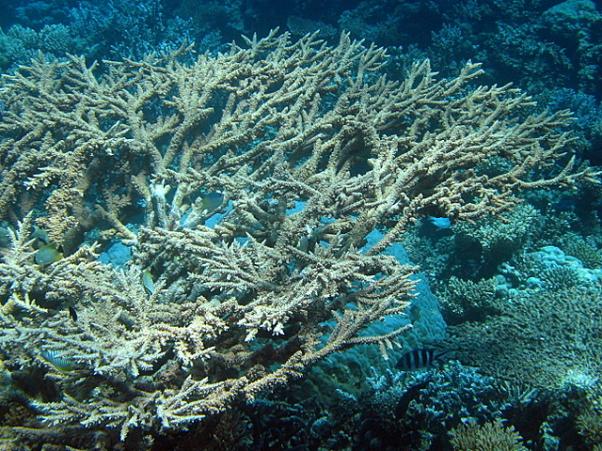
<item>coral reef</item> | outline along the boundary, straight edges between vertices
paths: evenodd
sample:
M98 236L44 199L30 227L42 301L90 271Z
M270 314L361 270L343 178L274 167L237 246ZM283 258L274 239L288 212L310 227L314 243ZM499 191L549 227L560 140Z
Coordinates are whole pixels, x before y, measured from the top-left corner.
M476 369L463 366L454 360L434 368L420 370L416 372L383 371L375 368L360 391L351 393L339 388L331 399L321 398L325 404L323 408L327 425L322 427L323 441L331 449L340 449L351 443L360 449L373 450L424 449L446 449L450 448L448 432L459 425L481 421L490 421L504 417L504 412L513 405L505 390L497 386L494 378L482 376Z
M581 161L602 162L602 9L592 0L485 0L437 1L316 0L268 1L113 0L105 3L67 0L4 0L0 27L0 86L0 449L119 449L379 449L598 449L600 440L600 309L602 193ZM414 372L393 371L400 353L436 348L435 364ZM292 36L269 32L278 26Z
M598 268L602 267L602 254L591 236L590 239L586 239L575 233L567 233L562 238L559 244L562 250L567 254L578 259L586 268Z
M521 437L512 426L505 428L500 420L480 425L462 425L456 428L451 431L452 437L451 442L455 450L460 451L469 451L473 450L490 451L523 451L527 449L521 443Z
M191 31L192 25L191 18L184 19L178 16L168 18L164 13L163 1L155 0L134 1L130 0L120 0L99 4L87 1L62 3L39 1L28 3L17 9L20 20L4 31L0 30L0 70L13 72L19 65L27 64L41 52L48 59L66 60L69 54L86 55L88 59L117 58L125 57L138 59L148 54L172 52L184 42L192 41ZM217 48L222 38L216 38L217 31L213 30L212 35L200 36L197 41L199 48L204 49L208 47Z
M298 379L307 367L332 353L360 344L381 344L385 350L406 326L375 336L364 332L371 323L404 312L414 293L413 269L386 252L419 216L430 215L470 221L509 210L518 203L517 190L573 185L579 180L592 180L597 173L569 158L557 165L572 139L563 129L568 113L525 115L534 102L512 86L469 87L482 70L469 62L455 78L437 80L427 60L413 65L404 82L394 82L379 74L387 59L384 49L364 46L343 33L337 46L326 45L312 34L295 41L274 32L265 38L246 38L244 46L233 45L226 54L198 56L192 63L188 48L161 57L87 64L83 58L47 62L40 58L3 79L0 96L4 109L0 125L0 212L13 224L0 261L1 337L0 350L7 372L26 371L48 391L42 398L21 387L42 422L69 436L78 428L109 431L113 439L149 447L154 434L180 431ZM99 259L99 252L118 243L131 248L133 258L124 257L121 269ZM490 176L479 169L479 162L493 158L505 160L504 170ZM368 235L379 227L384 231L379 241L363 251Z
M459 223L453 229L456 249L461 249L464 255L469 255L478 262L480 267L479 273L487 275L501 263L510 259L512 255L527 245L537 231L541 229L538 223L541 219L539 213L533 206L523 203L499 218L485 218L475 223ZM463 266L460 262L457 266Z
M496 301L496 284L493 278L480 280L476 282L469 280L463 280L453 276L447 281L442 291L441 301L447 324L456 324L467 320L476 321L482 320L486 317L492 314L500 313L499 309L500 307Z
M588 390L596 385L602 357L602 350L596 337L600 335L600 281L601 274L599 270L588 270L577 260L564 254L560 249L550 246L515 261L513 265L504 265L501 269L504 275L497 276L497 292L503 295L494 300L499 314L489 316L481 322L466 322L449 328L451 335L446 341L463 363L478 366L484 374L525 386L560 392L566 390Z

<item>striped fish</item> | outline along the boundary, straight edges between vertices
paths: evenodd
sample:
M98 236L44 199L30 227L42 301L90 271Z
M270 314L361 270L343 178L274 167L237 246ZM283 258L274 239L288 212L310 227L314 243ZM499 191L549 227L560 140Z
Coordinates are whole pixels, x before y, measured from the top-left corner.
M396 368L405 371L411 371L430 367L436 360L442 356L445 352L438 352L434 349L416 349L405 353L401 356L396 365Z
M75 366L72 361L64 357L58 352L54 350L44 350L40 353L40 357L56 369L62 372L68 372L74 370Z

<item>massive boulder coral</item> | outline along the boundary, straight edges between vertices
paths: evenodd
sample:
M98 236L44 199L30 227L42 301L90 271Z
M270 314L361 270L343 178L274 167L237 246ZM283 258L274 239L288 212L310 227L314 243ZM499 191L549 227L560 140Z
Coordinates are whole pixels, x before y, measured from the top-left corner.
M413 294L412 268L383 253L418 216L429 214L469 221L514 207L518 189L572 184L596 175L567 158L564 166L555 167L571 139L561 130L568 113L528 115L532 100L512 86L469 87L482 70L469 62L456 78L437 80L427 60L414 65L401 83L378 74L387 60L384 50L352 41L345 33L333 48L310 34L295 42L275 32L263 39L251 38L222 55L200 55L192 62L189 49L140 61L105 61L88 65L77 56L66 62L35 61L1 82L0 99L4 107L0 124L0 212L12 224L0 263L0 349L6 370L44 374L54 396L26 401L48 425L119 431L123 440L134 430L149 434L182 429L300 377L306 367L330 353L364 342L390 347L403 328L375 337L362 333L368 325L388 315L402 314ZM99 248L117 240L133 249L133 259L121 269L99 261ZM362 249L367 235L377 227L386 233L370 250ZM495 159L505 162L496 172L480 170L481 163ZM56 249L56 259L40 258L49 248Z

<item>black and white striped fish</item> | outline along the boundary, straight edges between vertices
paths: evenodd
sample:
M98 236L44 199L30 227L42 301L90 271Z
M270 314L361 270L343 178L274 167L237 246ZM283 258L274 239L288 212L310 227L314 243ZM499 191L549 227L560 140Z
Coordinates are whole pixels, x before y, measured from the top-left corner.
M427 368L431 366L448 351L440 351L433 349L416 349L405 353L401 356L396 365L396 368L405 371L409 371Z

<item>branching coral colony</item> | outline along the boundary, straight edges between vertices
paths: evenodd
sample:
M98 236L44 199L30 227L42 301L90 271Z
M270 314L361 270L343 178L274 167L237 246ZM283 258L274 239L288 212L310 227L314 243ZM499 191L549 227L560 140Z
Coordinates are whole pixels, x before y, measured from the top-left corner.
M124 440L133 429L146 433L181 429L290 382L308 366L328 354L359 343L389 345L402 329L381 337L360 333L367 325L387 315L402 313L412 296L411 268L382 253L419 215L431 214L469 220L505 210L518 202L512 193L525 188L572 184L579 179L592 179L595 174L570 162L554 173L554 164L571 139L558 129L567 122L568 113L527 115L530 98L509 86L467 88L480 72L479 65L468 63L455 80L437 80L427 61L415 64L402 83L391 81L378 73L387 60L383 48L365 47L344 34L334 48L309 35L296 42L274 32L264 39L247 39L244 48L234 45L227 54L199 56L194 63L182 63L179 56L88 65L76 56L67 62L36 61L3 81L0 93L3 109L0 127L0 211L13 225L0 264L1 323L0 347L7 372L42 368L57 394L49 401L29 400L47 424L118 430ZM123 269L99 262L97 245L87 245L82 236L94 229L101 243L119 239L133 248L134 258ZM50 243L65 250L65 257L44 261L37 258L35 230L44 230ZM376 227L386 232L383 239L368 251L362 250L365 236ZM502 163L495 173L479 171L479 163L497 158Z

